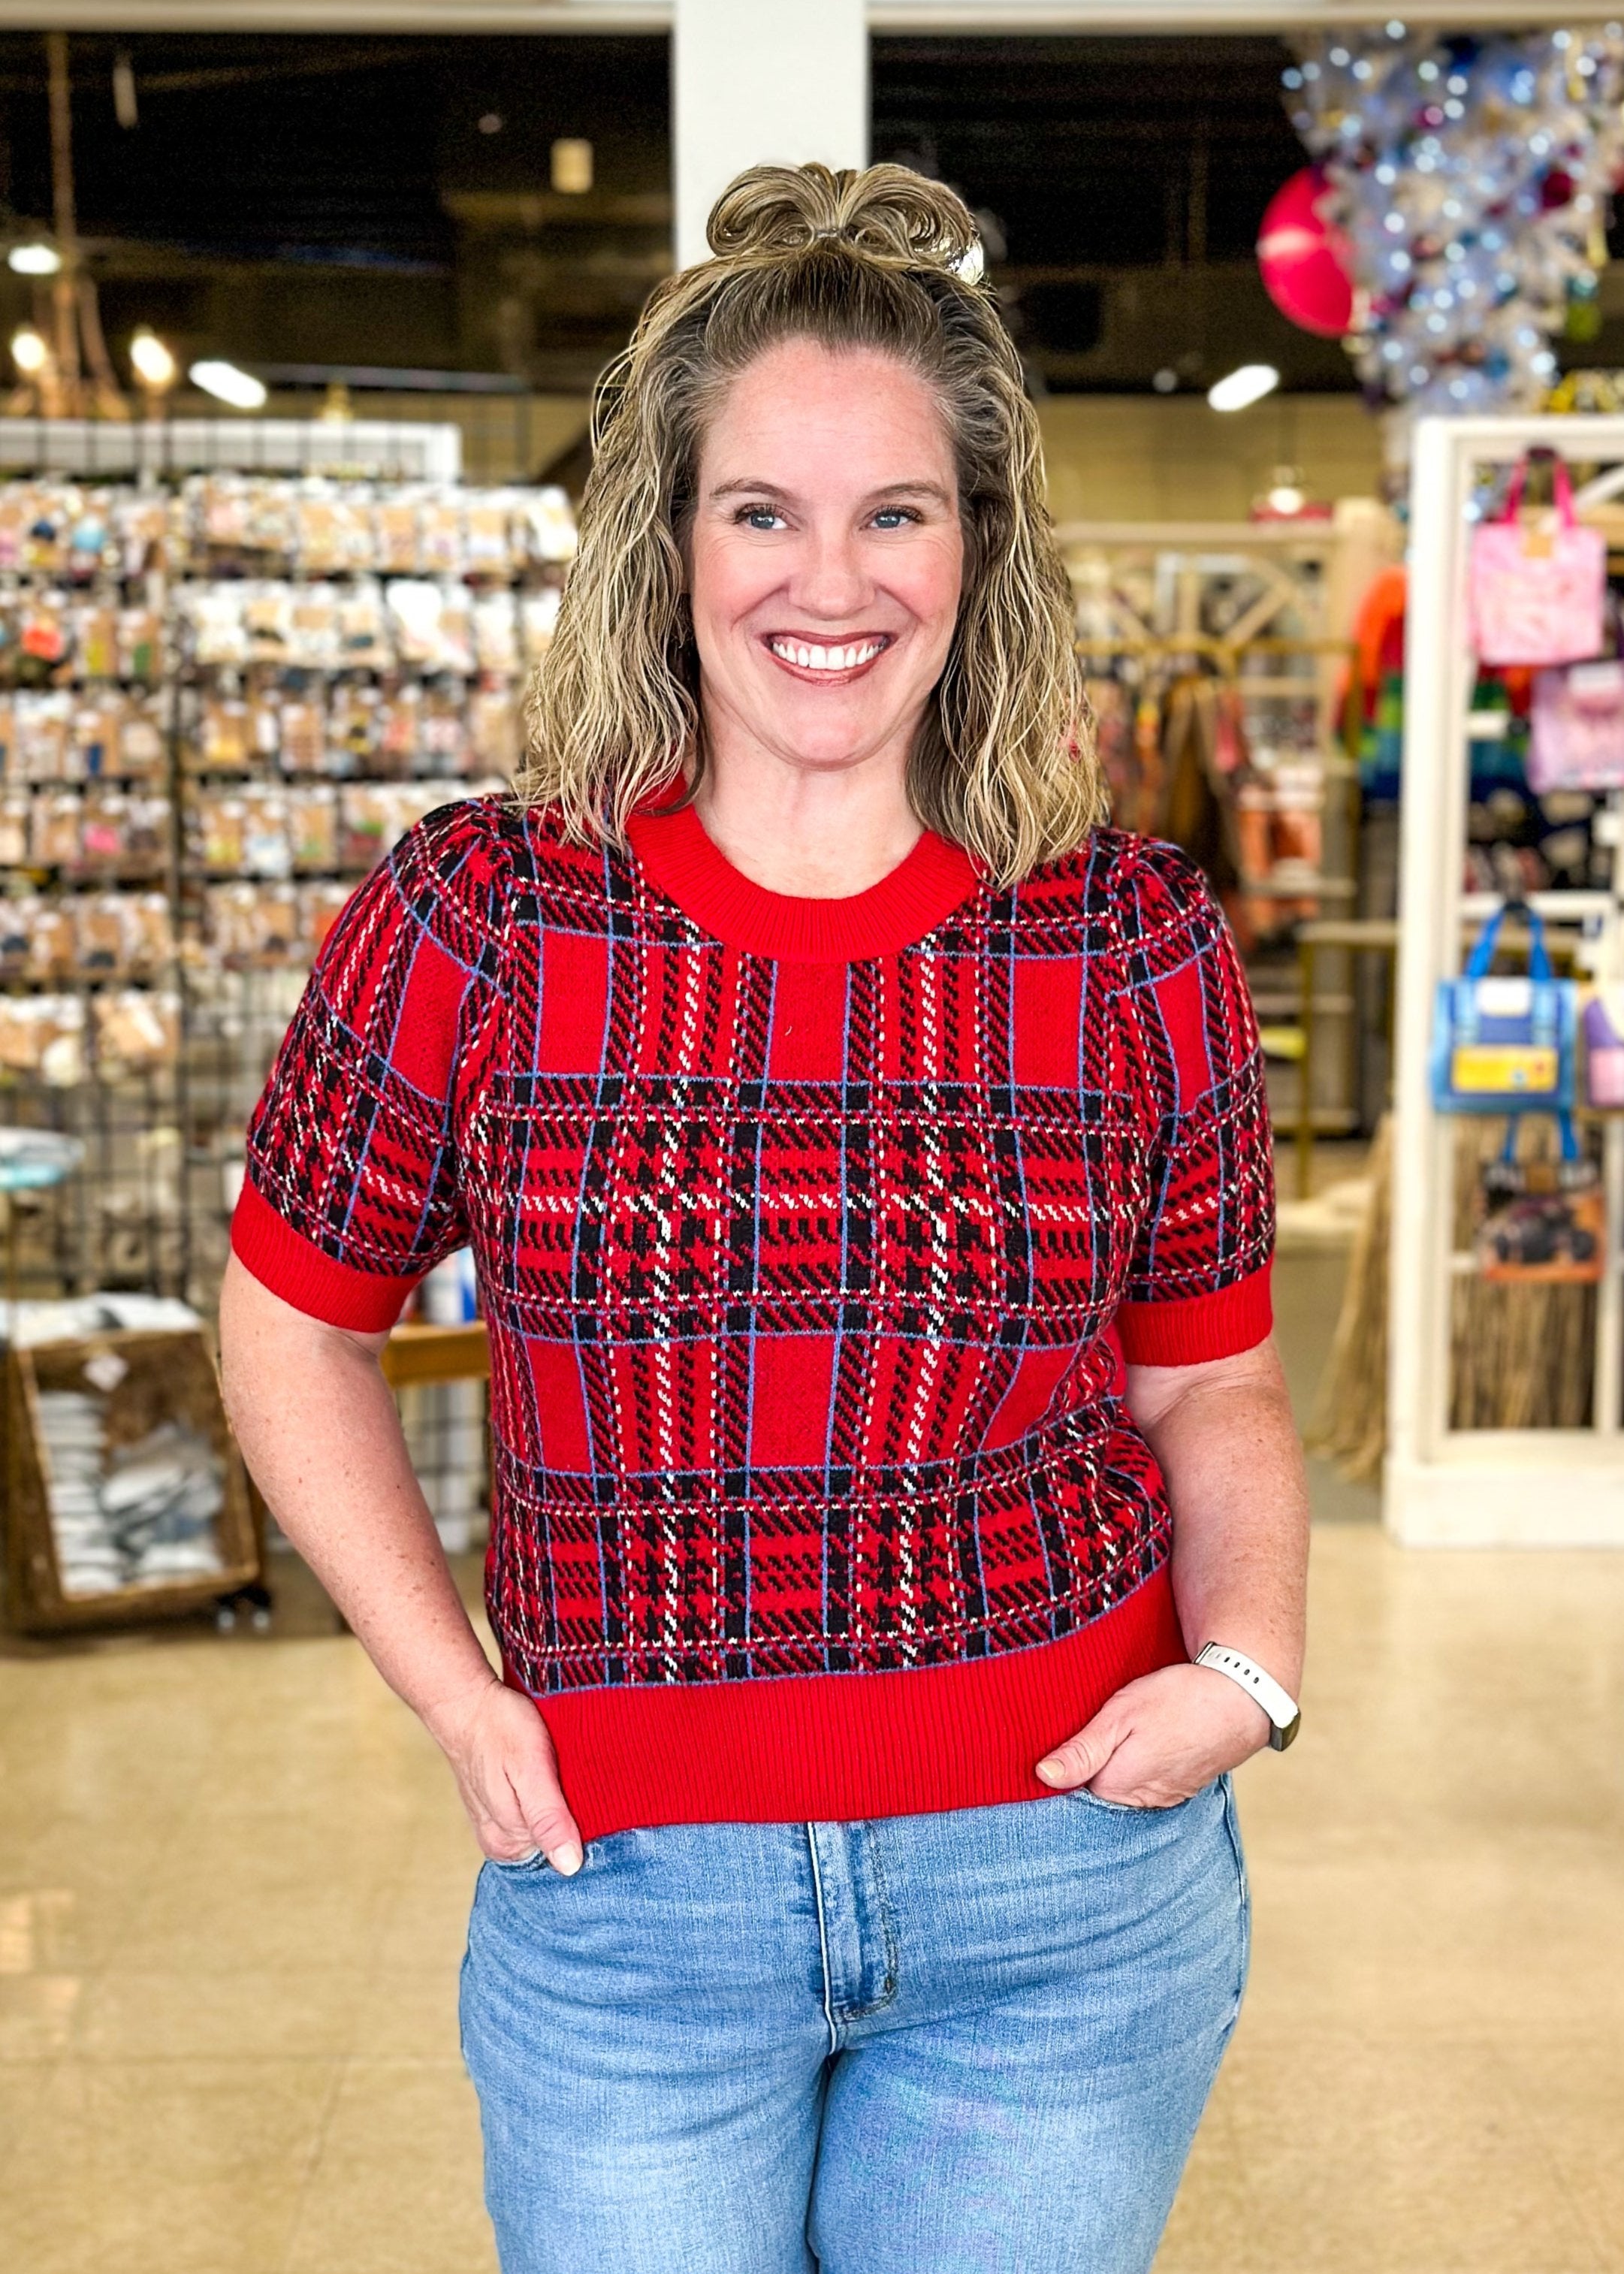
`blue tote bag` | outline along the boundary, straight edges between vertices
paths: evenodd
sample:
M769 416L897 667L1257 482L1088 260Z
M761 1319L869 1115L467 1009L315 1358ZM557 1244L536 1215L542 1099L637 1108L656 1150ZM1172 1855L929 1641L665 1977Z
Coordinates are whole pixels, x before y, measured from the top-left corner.
M1574 1104L1575 1082L1576 988L1553 976L1542 922L1532 909L1523 910L1531 937L1526 975L1494 975L1491 969L1507 907L1502 906L1485 927L1461 977L1438 983L1431 1063L1432 1097L1438 1111L1453 1113L1512 1113L1526 1111L1565 1111Z

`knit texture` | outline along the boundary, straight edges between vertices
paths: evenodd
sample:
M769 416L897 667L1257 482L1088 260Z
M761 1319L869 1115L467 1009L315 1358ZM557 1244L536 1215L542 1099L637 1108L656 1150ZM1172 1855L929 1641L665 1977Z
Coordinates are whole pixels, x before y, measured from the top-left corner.
M549 1707L568 1788L598 1830L681 1816L871 1813L1041 1792L1004 1742L1056 1742L1118 1682L1182 1654L1165 1596L1170 1518L1157 1468L1124 1409L1116 1336L1130 1364L1181 1365L1246 1348L1267 1334L1273 1216L1269 1128L1255 1028L1231 942L1200 875L1176 851L1109 832L1008 891L990 887L959 851L931 835L874 892L829 903L765 893L721 859L692 812L637 817L627 850L567 847L551 817L477 801L430 816L357 894L330 935L251 1128L237 1252L274 1292L336 1325L381 1329L427 1268L471 1242L490 1328L493 1493L488 1605L509 1679ZM953 1778L907 1766L907 1727L973 1731L988 1726ZM1004 1660L983 1717L963 1683ZM815 1741L835 1682L839 1746ZM702 1725L713 1774L685 1758Z

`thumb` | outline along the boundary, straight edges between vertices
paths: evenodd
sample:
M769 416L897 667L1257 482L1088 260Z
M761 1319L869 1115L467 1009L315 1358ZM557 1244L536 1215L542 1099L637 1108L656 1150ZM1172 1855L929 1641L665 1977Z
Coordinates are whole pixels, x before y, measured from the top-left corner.
M527 1811L527 1819L532 1838L545 1855L551 1866L563 1876L570 1876L580 1870L585 1856L578 1828L566 1803L560 1797L554 1802Z
M551 1757L510 1767L508 1780L520 1813L532 1840L546 1856L553 1868L566 1877L578 1871L585 1857L578 1827L564 1796Z
M1087 1783L1099 1773L1127 1733L1114 1700L1102 1708L1083 1729L1049 1752L1035 1765L1036 1777L1059 1789L1069 1789Z

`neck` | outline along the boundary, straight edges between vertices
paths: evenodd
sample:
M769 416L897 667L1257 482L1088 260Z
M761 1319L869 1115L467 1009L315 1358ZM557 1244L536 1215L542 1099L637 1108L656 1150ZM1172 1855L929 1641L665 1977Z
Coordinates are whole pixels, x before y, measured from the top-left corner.
M735 869L764 889L795 897L837 900L866 892L901 864L924 833L906 792L906 750L898 749L845 767L809 765L724 735L707 746L707 764L695 805L709 838Z

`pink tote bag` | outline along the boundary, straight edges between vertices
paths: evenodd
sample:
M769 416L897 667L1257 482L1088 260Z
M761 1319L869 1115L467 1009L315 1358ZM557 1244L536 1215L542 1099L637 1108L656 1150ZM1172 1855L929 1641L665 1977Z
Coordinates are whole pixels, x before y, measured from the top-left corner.
M1538 794L1567 788L1598 791L1624 787L1624 659L1606 659L1538 671L1534 677L1527 771L1530 787Z
M1549 533L1523 528L1518 521L1527 462L1516 469L1503 519L1479 526L1473 536L1469 568L1474 645L1480 661L1490 665L1551 666L1596 657L1602 649L1606 558L1603 532L1578 525L1574 513L1570 478L1565 462L1558 457L1553 470L1558 527Z

